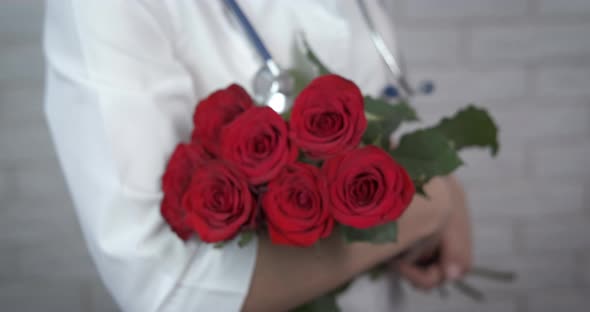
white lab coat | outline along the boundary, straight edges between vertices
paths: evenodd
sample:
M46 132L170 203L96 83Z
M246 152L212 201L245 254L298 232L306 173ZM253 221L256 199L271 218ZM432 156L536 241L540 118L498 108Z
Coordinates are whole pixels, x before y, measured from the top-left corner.
M50 129L90 253L107 288L124 311L238 311L245 299L255 264L257 242L240 249L233 243L219 250L195 240L184 243L171 232L160 215L159 207L162 196L160 178L168 158L177 143L189 139L192 113L197 102L211 92L236 81L250 90L251 80L261 63L251 46L224 9L222 1L204 0L103 0L99 1L71 0L48 0L44 40L47 61L45 106ZM368 36L368 31L353 0L250 0L240 2L278 63L286 69L293 65L293 46L296 31L303 30L311 46L331 69L355 81L366 93L379 94L387 79L387 72ZM387 291L365 282L363 286L357 286L341 301L353 311L357 305L367 311L389 311L387 302L379 306L374 296L388 297ZM370 0L372 13L392 49L393 45L392 30L377 2Z

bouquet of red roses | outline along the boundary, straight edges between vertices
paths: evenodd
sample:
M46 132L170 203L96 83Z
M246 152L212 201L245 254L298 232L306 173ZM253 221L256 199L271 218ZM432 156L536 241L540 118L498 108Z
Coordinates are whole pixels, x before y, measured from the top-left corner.
M337 224L351 240L360 239L390 241L395 240L395 220L400 217L411 201L415 191L414 184L407 171L385 150L375 145L361 143L367 136L368 121L365 112L365 101L360 90L353 82L336 75L324 75L313 80L296 98L288 121L268 107L255 106L249 95L239 85L232 85L225 89L216 91L198 105L194 114L194 130L191 142L178 145L171 158L163 178L164 198L162 204L162 215L179 237L186 240L195 233L203 242L218 243L243 235L242 244L257 230L267 231L272 243L307 247L330 235Z
M197 105L193 118L194 126L191 141L178 144L171 156L162 180L163 195L161 214L180 239L187 240L194 236L204 242L222 247L224 242L237 238L240 246L247 244L255 235L266 232L273 243L302 247L309 247L337 231L348 242L362 241L376 243L394 242L397 234L396 221L409 205L415 193L424 194L423 187L432 177L448 175L463 164L458 152L467 147L488 147L494 156L498 151L497 128L487 112L471 105L435 125L402 135L395 149L391 147L390 138L403 122L414 122L418 120L416 113L402 98L395 102L365 96L353 82L328 71L308 49L306 57L316 66L319 76L311 81L299 72L291 70L297 91L292 110L280 116L270 107L258 106L243 88L235 84L211 94ZM335 291L299 309L302 311L336 310Z

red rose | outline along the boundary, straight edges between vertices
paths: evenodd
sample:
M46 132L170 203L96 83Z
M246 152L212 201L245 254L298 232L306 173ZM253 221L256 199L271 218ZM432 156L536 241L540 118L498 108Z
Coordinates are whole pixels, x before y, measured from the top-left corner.
M240 231L241 227L249 221L254 212L255 201L244 176L232 165L220 160L211 160L194 171L190 185L183 198L182 206L186 214L187 223L198 233L201 240L210 243L224 241L232 238Z
M193 118L194 124L193 139L202 142L203 146L210 152L217 155L219 150L219 136L223 127L229 123L242 113L254 106L253 101L244 89L236 84L232 84L228 88L216 91L203 100L197 106Z
M358 87L352 82L336 75L325 75L315 79L297 96L290 116L291 135L296 145L306 152L310 157L324 159L334 156L340 153L357 147L367 126L367 122L364 112L364 102L362 94Z
M185 220L185 214L181 206L181 200L190 182L193 171L198 165L210 158L199 143L192 144L178 144L175 150L171 156L166 169L162 178L162 187L164 195L161 204L161 214L170 226L173 231L183 240L187 240L193 232Z
M268 107L254 107L239 116L223 129L221 140L221 157L233 164L244 173L251 184L256 185L268 182L280 172L286 164L293 162L297 156L297 150L293 147L288 138L287 124L275 111Z
M296 163L285 166L277 178L269 182L267 192L263 195L262 206L265 213L271 241L276 244L294 245L304 247L310 246L320 239L329 236L333 229L334 221L331 215L325 198L326 190L326 185L320 174L320 169L311 165L300 163Z
M329 183L328 192L331 203L332 212L336 220L343 224L362 229L379 225L395 220L401 216L410 203L415 191L413 183L404 168L397 164L392 157L383 150L374 146L366 146L366 147L354 150L330 159L325 162L322 169Z

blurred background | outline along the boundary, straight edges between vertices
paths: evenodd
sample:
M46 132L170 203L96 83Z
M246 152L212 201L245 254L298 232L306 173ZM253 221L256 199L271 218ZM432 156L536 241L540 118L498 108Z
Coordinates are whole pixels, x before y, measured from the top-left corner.
M413 80L432 79L438 84L434 96L417 99L415 104L426 120L434 120L471 101L487 107L500 123L502 148L498 159L492 160L486 153L474 151L463 154L468 166L459 171L466 186L473 213L477 264L518 271L519 281L508 285L473 280L489 296L488 303L477 304L453 292L452 300L442 301L435 293L430 295L409 291L409 311L516 311L590 311L590 124L590 0L390 0L388 4L398 29L400 43ZM0 4L0 311L118 311L102 286L86 249L54 152L43 116L43 61L41 41L43 2L36 0L2 0Z

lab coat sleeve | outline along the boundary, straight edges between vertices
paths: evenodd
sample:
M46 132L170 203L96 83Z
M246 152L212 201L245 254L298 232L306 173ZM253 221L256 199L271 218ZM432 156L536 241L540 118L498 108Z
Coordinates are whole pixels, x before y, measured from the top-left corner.
M160 180L168 158L178 142L189 139L191 127L191 115L198 98L194 93L192 79L175 54L174 24L165 10L164 2L156 1L148 5L140 1L114 0L92 1L61 0L47 2L44 41L47 67L45 108L48 122L60 161L88 247L102 279L123 311L239 311L247 293L255 264L257 241L242 249L233 242L220 249L194 240L183 242L172 233L160 215L159 207L162 196Z

